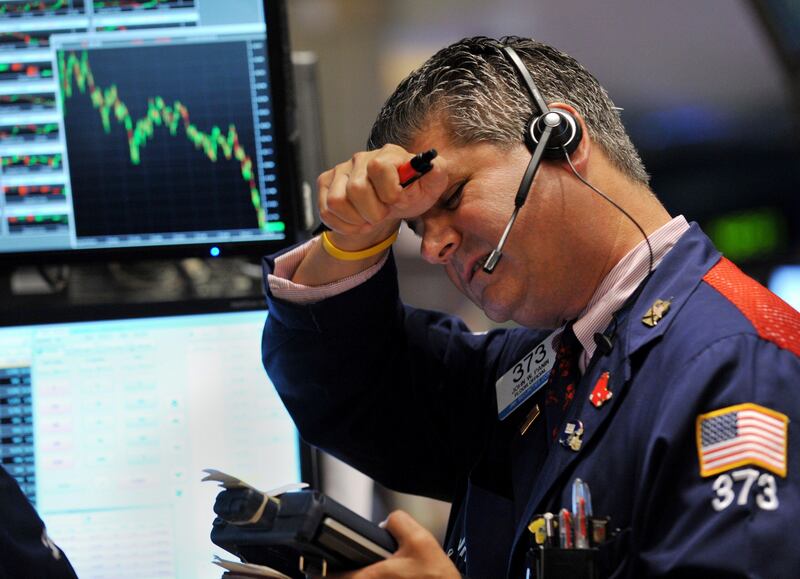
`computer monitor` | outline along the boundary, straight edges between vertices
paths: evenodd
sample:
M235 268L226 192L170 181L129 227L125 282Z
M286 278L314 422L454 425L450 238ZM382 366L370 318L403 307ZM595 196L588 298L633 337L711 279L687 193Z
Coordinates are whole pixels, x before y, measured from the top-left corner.
M260 342L266 311L252 310L0 327L0 455L3 467L17 479L47 526L49 535L65 552L81 578L219 578L222 570L211 564L212 554L234 558L210 543L214 499L219 489L215 483L201 482L204 467L226 471L263 490L310 478L312 473L302 473L299 436L261 365Z
M283 0L156 0L145 2L129 0L16 0L0 4L0 261L32 262L184 256L213 256L237 253L263 254L294 242L298 235L299 200L291 70Z

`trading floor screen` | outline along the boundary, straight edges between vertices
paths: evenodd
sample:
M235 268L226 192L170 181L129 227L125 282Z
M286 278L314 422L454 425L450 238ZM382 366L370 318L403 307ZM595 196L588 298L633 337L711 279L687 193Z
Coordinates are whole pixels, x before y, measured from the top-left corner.
M260 337L266 314L263 310L118 320L81 322L0 328L0 465L16 479L45 522L50 536L64 550L81 579L184 579L218 578L223 571L211 564L213 554L234 558L210 542L214 500L219 489L214 483L201 482L204 468L215 468L233 474L263 490L300 480L299 440L295 428L261 366Z
M201 246L247 242L281 242L290 234L291 193L281 159L289 153L281 148L280 120L276 118L273 59L282 57L270 53L268 35L279 34L280 27L269 22L261 0L230 2L223 0L52 0L26 1L10 0L0 5L0 253L52 252L192 245Z

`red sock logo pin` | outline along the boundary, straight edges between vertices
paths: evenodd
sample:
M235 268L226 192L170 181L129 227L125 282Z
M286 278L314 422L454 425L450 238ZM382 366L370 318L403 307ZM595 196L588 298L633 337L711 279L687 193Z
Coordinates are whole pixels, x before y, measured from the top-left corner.
M598 380L590 396L590 401L595 407L599 408L607 401L612 398L613 393L608 388L609 372L604 372Z

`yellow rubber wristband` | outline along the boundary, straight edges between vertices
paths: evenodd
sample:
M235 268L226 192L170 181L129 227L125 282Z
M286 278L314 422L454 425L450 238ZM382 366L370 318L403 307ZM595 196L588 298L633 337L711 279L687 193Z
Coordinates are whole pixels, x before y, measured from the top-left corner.
M328 254L337 259L345 261L356 261L366 259L380 253L391 246L398 237L399 229L388 238L377 244L362 250L356 251L349 251L343 250L335 246L330 240L327 234L327 231L323 232L321 236L323 248Z

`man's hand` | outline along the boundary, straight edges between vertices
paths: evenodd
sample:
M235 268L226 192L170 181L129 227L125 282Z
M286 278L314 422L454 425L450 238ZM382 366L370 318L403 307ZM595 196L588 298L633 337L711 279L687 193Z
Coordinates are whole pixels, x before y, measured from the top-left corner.
M373 242L380 241L396 230L401 219L417 217L432 207L447 186L446 160L440 156L433 162L433 169L422 178L406 188L401 187L397 169L415 155L398 146L389 144L374 151L355 153L352 158L321 174L318 179L319 209L322 220L334 233L337 239L345 243L345 237L367 239Z
M461 575L431 533L414 520L410 515L402 511L394 511L387 520L385 527L397 540L399 547L395 554L388 559L356 571L330 576L334 579L395 579L412 578L416 579L433 578L440 579L444 578L461 579Z
M350 159L321 174L317 180L320 217L331 230L327 236L336 247L345 251L359 251L370 247L388 238L398 230L402 219L418 217L432 207L448 187L447 161L440 155L433 162L433 168L421 178L405 188L401 187L397 171L399 167L410 160L415 155L396 145L386 145L378 150L357 153ZM381 254L359 261L341 261L327 255L318 244L302 261L292 278L295 283L311 286L323 285L363 271L381 259Z

